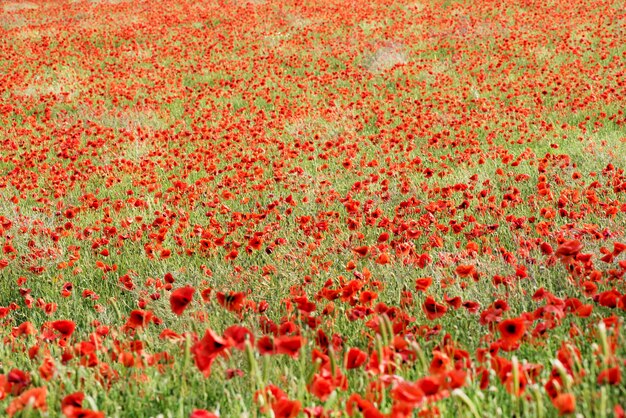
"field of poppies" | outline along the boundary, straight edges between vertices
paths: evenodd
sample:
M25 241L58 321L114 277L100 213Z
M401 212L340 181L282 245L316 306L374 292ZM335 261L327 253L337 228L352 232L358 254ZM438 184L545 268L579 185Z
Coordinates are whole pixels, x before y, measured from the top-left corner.
M555 416L624 417L626 405L626 174L626 6L622 0L525 0L521 1L395 0L13 0L0 3L0 415L12 417L430 417L550 417Z

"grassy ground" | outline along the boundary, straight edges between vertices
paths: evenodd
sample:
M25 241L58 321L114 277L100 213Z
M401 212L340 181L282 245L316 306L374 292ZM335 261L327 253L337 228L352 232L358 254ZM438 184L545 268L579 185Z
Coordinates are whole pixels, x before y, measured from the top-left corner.
M10 416L200 417L205 416L471 416L622 416L626 406L624 321L625 295L626 159L626 8L615 0L498 2L422 1L129 1L7 1L0 6L0 313L0 406Z

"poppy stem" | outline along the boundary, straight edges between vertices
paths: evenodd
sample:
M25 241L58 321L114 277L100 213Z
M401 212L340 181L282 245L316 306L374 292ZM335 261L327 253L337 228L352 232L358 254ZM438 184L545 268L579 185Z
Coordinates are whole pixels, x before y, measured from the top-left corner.
M386 344L384 345L389 345L393 342L394 336L393 325L388 315L383 313L382 318L382 325L386 332L385 332L387 340L383 342Z
M519 411L520 402L519 404L521 393L520 385L519 366L519 362L517 357L513 355L512 360L513 388L513 405L516 415Z
M336 376L337 367L336 362L335 355L334 351L332 347L329 347L329 358L331 369L331 373L333 380Z
M557 359L556 359L552 361L553 366L557 369L561 378L561 383L565 391L569 391L571 383L571 378L561 361Z
M379 359L379 371L381 375L385 373L386 367L384 357L384 348L383 341L380 334L376 334L376 342ZM381 400L380 405L384 405L386 402L385 390L381 390Z
M298 392L298 398L305 396L306 391L306 387L312 380L313 375L309 376L306 372L306 360L305 356L300 353L299 358L299 362L300 374L301 378L299 379ZM316 368L313 368L314 373Z
M421 347L416 341L412 341L410 344L413 351L416 355L419 360L419 363L421 367L423 372L426 372L428 369L428 363L425 356L424 352Z
M535 413L537 418L543 418L544 413L543 396L543 395L540 390L538 385L534 384L533 389L536 405Z
M109 297L109 302L113 307L117 315L118 319L120 319L123 317L120 311L115 298L111 297L110 299Z
M454 396L458 399L468 407L471 413L474 418L480 418L481 416L478 412L478 411L475 404L474 403L467 395L464 391L458 388L452 391L452 395Z
M378 323L379 327L379 334L382 340L382 345L386 347L389 343L389 337L387 328L385 322L384 315L380 315Z
M185 349L183 362L181 371L180 394L179 412L179 416L182 418L184 417L184 404L183 399L185 399L186 385L185 372L188 368L189 363L191 354L191 335L187 332L185 342Z
M603 354L603 364L608 367L611 355L610 353L610 349L608 341L606 326L604 322L600 321L598 325Z
M259 371L258 364L255 358L254 351L252 345L248 339L247 339L245 343L245 351L246 355L249 365L251 384L252 392L254 395L257 390L257 386L259 391L259 406L262 411L266 403L265 395L263 392L264 389L263 384L263 379Z
M600 406L599 417L604 418L608 417L607 416L607 404L606 387L602 386L600 390Z

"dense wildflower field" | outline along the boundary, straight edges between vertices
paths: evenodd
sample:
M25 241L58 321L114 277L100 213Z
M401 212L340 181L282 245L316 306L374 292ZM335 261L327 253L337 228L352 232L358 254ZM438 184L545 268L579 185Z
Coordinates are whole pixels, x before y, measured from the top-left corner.
M571 416L623 417L626 406L626 337L624 331L626 297L626 5L620 0L465 1L445 0L138 0L0 1L0 415L14 417L434 417L534 417Z

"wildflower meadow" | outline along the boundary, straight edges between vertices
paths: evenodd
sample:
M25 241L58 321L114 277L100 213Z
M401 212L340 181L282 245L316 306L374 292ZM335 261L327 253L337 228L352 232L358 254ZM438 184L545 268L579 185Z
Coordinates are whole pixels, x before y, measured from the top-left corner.
M332 417L625 417L626 399L626 93L626 4L621 0L1 0L0 11L0 416L89 418Z

